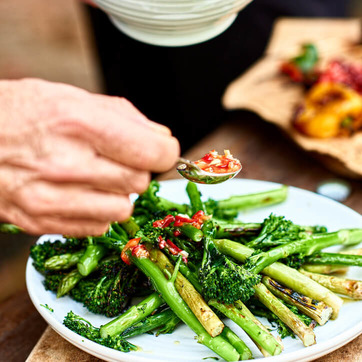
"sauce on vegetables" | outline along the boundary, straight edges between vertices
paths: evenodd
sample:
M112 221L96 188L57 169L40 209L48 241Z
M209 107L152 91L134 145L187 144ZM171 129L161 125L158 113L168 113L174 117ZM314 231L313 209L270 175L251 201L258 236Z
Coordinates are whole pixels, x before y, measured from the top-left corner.
M185 223L188 223L197 228L200 229L204 221L210 218L210 216L205 215L205 213L201 210L193 214L192 218L190 218L186 215L168 215L163 219L157 220L153 222L153 227L157 227L164 228L169 226L180 227Z
M148 252L144 246L144 245L139 244L141 240L141 238L135 238L128 241L128 242L123 249L121 255L121 259L128 265L132 264L131 263L130 258L128 253L128 249L130 251L132 255L136 256L138 258L147 258L148 256Z

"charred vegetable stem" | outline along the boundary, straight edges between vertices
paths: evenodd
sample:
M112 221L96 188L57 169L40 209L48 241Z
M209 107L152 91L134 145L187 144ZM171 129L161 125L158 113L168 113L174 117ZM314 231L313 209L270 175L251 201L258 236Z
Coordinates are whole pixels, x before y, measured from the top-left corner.
M271 355L277 355L281 353L282 349L279 343L275 339L275 338L263 329L257 324L249 318L248 318L243 309L247 307L239 309L232 305L227 305L219 303L214 300L210 300L209 304L217 309L241 327L249 336L253 341L257 343Z
M109 336L113 337L121 333L134 324L139 322L145 318L153 312L164 303L163 299L159 295L158 293L153 293L145 299L138 304L133 306L124 313L106 324L100 327L100 334L102 338L106 338Z
M260 232L261 228L261 223L254 223L230 222L224 222L216 219L216 229L215 238L222 238L235 237L249 235L256 235Z
M204 300L201 295L197 292L191 283L180 273L178 273L175 282L175 287L183 299L209 334L213 337L215 337L221 333L224 327L225 326ZM168 271L169 275L171 273L175 274L176 267L174 268L170 261L167 258L160 250L151 250L151 258L155 263L163 272ZM180 257L178 262L181 261Z
M227 199L218 201L218 209L229 209L244 210L259 207L263 207L268 205L275 204L285 201L288 191L287 185L280 188L263 192L251 194L237 196L233 196Z
M304 255L310 255L324 248L338 244L343 245L353 245L360 242L362 239L362 229L344 229L336 232L320 234L318 234L283 245L273 248L268 251L250 257L251 262L253 265L252 271L259 273L266 267L279 259L284 258L292 254L301 253Z
M234 347L230 343L220 336L212 337L207 332L198 320L178 293L174 284L166 279L159 267L147 258L139 258L132 256L131 259L137 267L143 271L146 276L150 278L156 290L160 293L162 297L177 316L197 334L199 343L201 343L208 347L227 361L236 361L241 357Z
M92 244L87 246L86 250L82 256L77 264L77 267L79 272L82 276L86 276L88 275L95 270L98 265L98 263L105 255L107 250L104 246L96 244Z
M344 278L326 275L323 275L315 273L311 273L306 271L302 269L300 272L327 288L336 293L348 296L354 299L362 299L362 281L353 280Z
M225 326L221 335L223 337L227 340L228 340L231 345L239 352L240 356L240 360L247 360L252 359L252 354L250 350L244 342L232 331L229 327Z
M328 306L323 302L317 301L310 298L306 296L299 294L291 289L283 286L270 278L270 277L265 276L262 278L262 282L274 295L288 303L295 306L302 312L310 317L315 320L318 324L323 325L329 320L332 314L332 308Z
M351 255L334 253L330 253L320 252L322 253L317 253L310 256L305 261L310 264L331 265L353 266L357 266L362 267L362 255Z
M269 291L264 285L260 283L255 288L256 292L255 295L264 305L281 319L285 324L289 326L296 335L301 339L305 347L312 345L316 343L315 335L312 329L308 327L292 312Z
M64 277L63 278L60 283L58 287L57 294L57 298L59 298L63 296L69 292L69 291L75 287L75 286L83 277L78 271L77 269L74 269Z
M294 290L311 298L324 302L333 309L332 318L337 318L340 308L343 303L343 300L326 288L302 274L296 270L278 262L275 262L262 270L262 273L269 276L273 279ZM241 262L245 262L247 258L251 256L254 250L243 245L242 244L225 239L218 239L214 242L220 252L228 255Z
M44 264L44 268L48 270L60 270L67 269L77 264L84 253L84 250L81 250L72 254L70 253L60 255L56 255L46 260Z

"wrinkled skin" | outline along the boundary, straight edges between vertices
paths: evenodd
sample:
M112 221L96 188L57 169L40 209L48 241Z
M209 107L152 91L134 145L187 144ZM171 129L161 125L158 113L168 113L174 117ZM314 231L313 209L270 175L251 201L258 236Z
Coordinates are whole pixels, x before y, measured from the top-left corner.
M128 195L133 192L140 193L146 189L150 180L150 172L162 172L171 168L175 163L179 153L179 144L166 127L150 121L125 99L93 94L68 85L53 83L35 79L26 79L17 81L0 81L0 220L16 224L32 234L57 233L77 236L101 234L106 230L109 222L126 220L131 214L132 208Z

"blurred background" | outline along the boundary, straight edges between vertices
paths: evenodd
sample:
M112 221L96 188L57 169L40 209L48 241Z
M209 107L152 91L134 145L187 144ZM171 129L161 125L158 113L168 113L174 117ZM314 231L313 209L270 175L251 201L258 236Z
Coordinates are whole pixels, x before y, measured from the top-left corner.
M98 59L90 29L88 14L78 0L49 1L45 0L1 0L0 5L0 79L16 79L26 77L37 77L53 81L68 83L95 92L103 92L104 88ZM0 302L18 290L24 288L25 263L29 252L29 247L37 238L24 235L0 235ZM349 16L358 17L362 16L362 0L353 0L350 5Z

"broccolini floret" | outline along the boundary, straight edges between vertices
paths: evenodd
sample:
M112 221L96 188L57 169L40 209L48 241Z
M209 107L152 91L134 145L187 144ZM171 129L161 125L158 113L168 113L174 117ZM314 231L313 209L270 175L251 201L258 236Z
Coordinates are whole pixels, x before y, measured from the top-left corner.
M67 273L68 272L64 271L60 270L61 271L46 271L44 275L44 279L43 284L46 290L50 290L54 292L57 292L60 283Z
M133 350L137 350L137 347L126 340L120 336L101 338L99 328L95 327L89 322L83 318L77 315L70 311L64 319L63 324L68 328L74 332L88 339L104 346L124 352L129 352Z
M214 299L229 304L233 303L238 300L247 301L255 292L253 286L260 282L261 278L260 275L251 272L244 266L239 265L218 251L212 239L213 227L212 222L208 220L203 227L204 233L204 255L199 274L199 280L202 287L203 295L208 299Z
M199 272L199 281L201 285L202 293L206 300L215 299L216 301L231 304L238 300L247 301L255 292L253 286L257 284L261 280L260 276L247 270L244 266L239 265L223 254L218 251L214 242L215 232L214 222L210 219L206 218L203 223L202 230L204 235L203 242L204 251ZM189 182L186 189L193 210L198 209L205 212L205 206L201 200L200 193L195 184Z
M87 243L86 239L67 238L64 242L60 240L52 241L47 241L31 246L30 251L30 256L33 260L33 265L38 272L44 273L46 269L44 265L45 261L51 257L58 255L69 253L73 253L83 248Z
M277 216L271 213L268 218L264 219L263 223L261 224L262 228L259 235L247 244L248 247L252 247L256 249L265 251L273 247L286 244L299 239L305 238L312 234L317 234L326 232L326 228L323 226L302 226L294 224L292 221L288 220L283 216Z
M278 316L268 309L261 303L257 300L253 298L252 303L249 307L252 312L255 316L263 317L267 319L272 326L277 329L278 333L282 339L289 336L289 337L296 338L294 333ZM289 304L279 299L284 304L302 321L305 325L315 327L315 322L313 319L299 311L297 307Z
M273 214L269 214L271 215L263 221L262 225L262 229L260 233L257 237L247 244L248 247L252 247L259 250L266 250L272 247L285 244L295 240L300 239L303 235L304 229L299 226L294 224L292 221L288 220L283 216L277 216Z
M102 263L99 269L90 280L84 279L79 284L72 293L73 297L84 304L85 307L92 312L105 315L108 317L113 317L121 314L127 305L134 292L140 278L140 272L132 266L128 266L120 260L112 260Z

